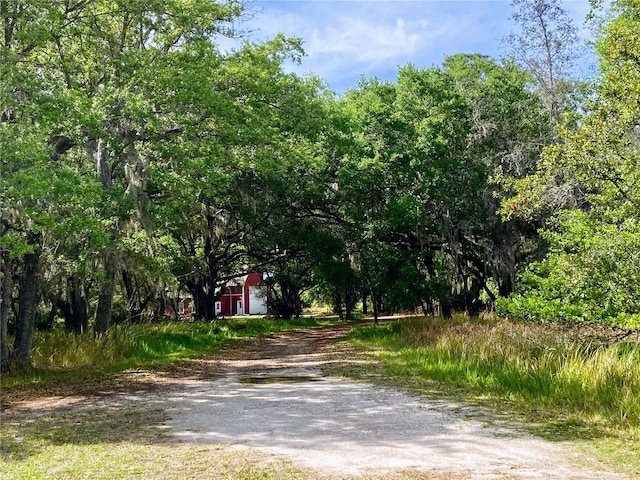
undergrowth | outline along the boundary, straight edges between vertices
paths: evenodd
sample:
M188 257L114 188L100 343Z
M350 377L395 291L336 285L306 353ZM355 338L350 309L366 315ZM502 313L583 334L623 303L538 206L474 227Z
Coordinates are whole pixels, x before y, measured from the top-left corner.
M183 321L172 321L160 323L144 323L132 325L114 325L107 334L95 337L89 332L78 335L59 329L35 332L31 366L29 370L1 375L2 386L6 387L31 381L43 382L48 378L58 379L80 377L102 372L115 372L136 367L145 367L173 362L177 360L196 357L214 351L228 341L239 338L265 335L274 332L298 328L319 326L329 324L327 320L308 318L288 319L284 320L256 318L219 319L216 323Z

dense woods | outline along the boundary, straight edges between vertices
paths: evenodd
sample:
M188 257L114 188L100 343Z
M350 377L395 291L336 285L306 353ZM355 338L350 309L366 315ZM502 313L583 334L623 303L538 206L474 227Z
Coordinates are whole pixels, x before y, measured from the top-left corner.
M236 35L233 21L243 15L243 3L233 0L216 2L88 0L0 0L0 348L2 368L29 363L34 328L50 328L60 320L68 331L106 333L113 322L133 322L163 317L166 304L186 295L193 299L195 318L215 321L215 303L228 283L250 271L269 272L272 314L283 317L299 315L305 291L330 303L341 317L350 319L358 305L376 317L383 311L422 309L425 313L497 309L502 315L540 319L584 319L625 326L640 324L640 218L638 211L640 88L640 6L633 0L616 0L601 27L597 48L601 71L597 79L581 83L571 77L571 61L580 44L558 1L515 0L514 19L524 33L514 34L512 55L499 60L475 53L449 56L441 66L422 70L409 65L399 69L395 83L366 78L342 96L328 92L321 79L286 73L285 62L303 60L301 42L281 36L225 53L218 48L217 38Z

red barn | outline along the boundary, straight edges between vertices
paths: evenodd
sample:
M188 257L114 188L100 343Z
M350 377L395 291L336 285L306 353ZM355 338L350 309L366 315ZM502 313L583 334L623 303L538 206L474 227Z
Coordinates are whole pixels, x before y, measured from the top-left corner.
M263 274L254 272L238 279L236 283L227 287L222 293L215 305L216 316L251 315L263 315L268 313L267 302L267 285L263 282Z
M190 317L193 315L192 298L189 296L181 299L171 299L165 303L164 315L176 318L181 317Z

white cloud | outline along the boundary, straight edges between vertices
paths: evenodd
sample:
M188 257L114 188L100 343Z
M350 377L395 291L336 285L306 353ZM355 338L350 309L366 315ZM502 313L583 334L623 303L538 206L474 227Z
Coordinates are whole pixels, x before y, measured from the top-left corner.
M307 44L307 49L309 56L322 55L338 55L350 57L352 62L363 63L383 63L392 60L410 59L417 52L424 37L424 32L415 24L409 24L400 18L395 22L381 22L370 19L347 17L341 17L336 24L326 26L320 29L315 29Z
M354 85L360 76L377 76L386 80L394 79L399 66L412 63L419 68L427 68L441 63L445 56L457 53L481 53L493 56L501 55L501 40L513 27L509 18L511 11L507 0L489 0L461 1L457 0L371 1L303 1L258 0L254 5L257 9L252 20L241 26L253 31L251 39L259 41L281 32L290 37L301 37L307 54L301 66L291 65L289 69L299 74L314 73L326 80L339 91ZM569 1L565 2L574 15L583 13L588 0Z
M254 31L251 37L255 40L265 39L281 32L288 36L296 36L303 39L303 47L307 55L300 66L289 67L297 73L314 73L334 84L342 78L375 75L379 68L389 66L393 70L415 58L431 39L446 29L447 25L440 25L437 30L432 29L433 22L428 18L415 15L416 3L412 2L400 9L398 2L319 2L287 2L282 4L266 2L262 11L257 12L252 21L247 23L246 28Z

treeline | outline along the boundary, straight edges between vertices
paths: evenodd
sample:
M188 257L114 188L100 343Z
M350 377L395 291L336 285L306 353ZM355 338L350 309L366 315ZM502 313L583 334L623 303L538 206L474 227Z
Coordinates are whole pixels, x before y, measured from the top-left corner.
M334 304L336 312L349 319L359 303L373 312L420 308L448 315L453 309L474 312L497 305L506 314L541 318L563 316L621 320L636 314L637 201L635 190L640 92L637 4L627 0L614 3L615 16L605 24L599 45L602 76L595 89L568 79L571 51L577 44L575 31L557 2L516 0L514 17L525 32L512 38L513 58L497 60L481 55L454 55L431 69L401 68L394 83L366 79L338 98L316 78L285 73L284 63L304 55L298 41L279 37L223 54L216 46L218 35L235 35L233 24L245 9L241 2L125 1L112 0L38 1L4 0L0 2L0 202L0 343L2 366L28 364L36 322L45 329L60 317L69 331L105 333L114 319L132 322L164 314L164 307L182 293L192 296L197 319L214 320L216 300L229 282L251 269L269 273L274 314L285 317L300 315L302 293L312 288ZM8 341L8 328L16 335L12 348Z

